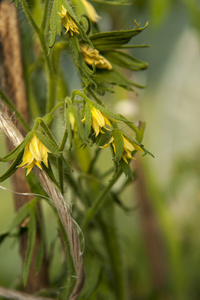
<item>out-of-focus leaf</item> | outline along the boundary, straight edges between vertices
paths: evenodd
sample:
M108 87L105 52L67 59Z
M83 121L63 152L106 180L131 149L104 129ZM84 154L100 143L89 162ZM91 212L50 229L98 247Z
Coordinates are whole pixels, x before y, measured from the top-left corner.
M23 206L16 214L15 212L15 215L11 223L8 227L8 230L6 230L10 232L22 223L26 217L30 214L30 210L32 209L32 205L33 206L38 202L38 198L37 200L36 198L24 205Z
M39 273L41 265L43 261L44 255L44 243L42 239L40 242L40 244L37 251L36 260L36 267L35 265L36 269L36 275Z
M145 69L148 67L148 64L126 53L119 51L109 51L111 52L106 52L102 54L112 63L110 64L114 63L114 64L124 68L129 69L133 71L137 71Z
M86 277L87 279L84 286L82 291L80 295L80 299L89 299L91 295L96 289L100 281L100 278L102 266L101 267L100 261L98 256L90 252L84 257L84 261L86 268Z
M30 267L32 256L35 244L36 234L36 217L35 208L32 207L32 209L30 212L30 217L28 229L28 242L26 254L24 263L23 278L23 283L25 287L27 282Z
M0 245L4 240L4 239L8 237L10 233L9 232L5 232L7 233L0 234Z

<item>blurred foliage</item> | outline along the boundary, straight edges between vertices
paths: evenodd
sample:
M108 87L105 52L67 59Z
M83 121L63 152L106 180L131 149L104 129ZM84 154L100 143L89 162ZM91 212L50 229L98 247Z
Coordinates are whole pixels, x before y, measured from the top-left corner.
M200 199L199 180L200 168L198 156L199 150L199 141L196 145L192 145L194 152L190 155L182 153L173 156L173 167L166 182L161 183L160 179L166 171L166 166L169 162L169 158L159 166L159 172L153 163L143 162L146 184L145 188L148 194L155 219L158 225L164 250L164 263L166 267L165 284L158 290L152 279L152 271L150 265L148 249L144 239L140 214L140 207L133 211L131 209L127 211L123 210L123 206L118 205L114 213L113 206L109 205L112 200L117 202L115 197L110 199L102 212L102 219L96 218L89 228L90 234L86 239L85 258L87 281L80 299L89 299L93 300L106 299L112 300L117 298L118 288L109 264L115 266L115 257L109 254L114 250L117 237L124 267L123 277L126 290L126 298L132 300L166 300L170 299L177 300L198 300L200 296L199 280L200 276L199 265L200 260L199 249L200 242L198 230L199 226L199 217ZM150 0L136 0L129 6L124 6L120 15L118 6L113 8L97 1L96 6L102 14L109 15L107 23L111 28L121 29L122 23L125 28L125 19L129 27L132 15L136 16L135 9L137 9L139 17L142 21L146 18L150 20L150 30L148 27L146 35L155 36L159 29L163 37L165 32L162 28L175 12L177 16L169 30L173 30L173 25L180 22L184 23L183 15L179 16L178 11L184 9L187 16L187 22L200 31L200 6L198 0ZM42 116L45 106L39 107L44 101L46 83L44 77L44 71L38 58L37 65L32 65L35 71L31 77L34 91L28 91L36 100L38 107L31 109L37 115L38 110ZM52 265L52 286L66 286L67 272L67 261L62 265L56 252ZM150 116L148 120L151 124L151 119L160 114L159 108L153 101L158 91L160 82L150 81L153 85L150 96L143 96L149 111L142 113ZM114 194L123 204L131 208L138 206L136 190L128 183L123 193ZM59 246L59 237L56 231L52 232L51 224L52 216L47 210L48 245L54 240L55 245L52 251L62 250ZM80 179L80 189L90 185L91 189L101 191L103 182L95 182L90 176ZM23 48L33 52L26 57L26 51L24 51L25 73L29 73L30 58L37 49L25 46L32 41L23 39ZM85 189L84 199L89 207L93 201ZM23 26L23 14L21 12L22 36L26 30L30 31L29 25ZM169 38L162 40L163 47L171 46L172 50L175 45L171 45ZM160 53L160 59L167 62L169 58L168 53ZM150 68L154 68L159 57L155 57L151 62ZM106 98L106 102L113 106L112 96ZM174 27L174 35L178 38L180 31ZM161 47L159 37L153 47ZM59 98L64 97L66 91L60 90ZM41 85L40 94L33 84ZM165 147L173 147L173 144L162 145L163 152ZM66 71L62 69L64 81L67 75ZM156 136L157 132L149 132L150 128L147 134ZM71 82L67 89L71 90L74 82ZM102 229L100 233L96 230L96 226ZM103 161L102 166L107 165L107 161ZM151 74L158 71L150 69ZM117 299L123 299L119 294ZM75 76L73 81L78 82ZM159 157L155 155L155 161ZM2 281L4 285L9 284ZM65 178L69 179L66 173ZM66 66L70 66L70 61ZM110 263L105 265L105 261Z

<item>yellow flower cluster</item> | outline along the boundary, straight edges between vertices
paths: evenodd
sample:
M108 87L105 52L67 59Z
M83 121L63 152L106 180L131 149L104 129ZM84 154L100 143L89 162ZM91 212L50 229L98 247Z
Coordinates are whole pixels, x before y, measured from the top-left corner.
M91 66L94 64L96 68L103 69L105 69L112 70L112 66L108 60L100 54L98 50L94 49L90 46L85 44L82 44L81 47L81 51L84 59L87 64Z
M27 168L27 172L26 175L28 175L34 166L35 165L37 165L41 170L42 168L40 164L42 162L44 163L47 168L48 166L48 153L50 153L50 152L35 135L30 139L30 140L26 146L24 151L23 160L21 164L17 167L22 167Z
M97 109L95 107L91 106L91 125L94 131L96 138L99 134L100 133L104 133L103 129L110 130L112 129L112 126L110 122L108 117L103 113ZM135 151L143 151L143 149L135 143L134 142L130 140L122 134L121 134L123 141L123 149L122 154L120 159L123 159L128 165L128 160L126 159L134 159L133 155L132 157L132 152ZM116 153L116 147L114 138L112 135L109 142L103 146L101 146L101 148L105 148L111 144L113 148L115 155ZM86 118L85 116L82 122L84 123Z
M66 29L66 30L65 34L66 32L67 34L68 30L73 37L74 32L75 33L79 34L79 29L78 27L71 16L69 14L63 5L62 5L61 9L61 13L58 13L60 16L62 20L62 24L65 29Z

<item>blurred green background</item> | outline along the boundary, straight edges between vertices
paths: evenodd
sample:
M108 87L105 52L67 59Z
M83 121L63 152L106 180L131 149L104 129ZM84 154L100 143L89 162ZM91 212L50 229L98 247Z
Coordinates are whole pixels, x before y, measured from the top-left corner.
M200 126L200 45L199 41L200 29L200 2L193 0L137 0L130 6L119 7L102 4L94 4L102 18L98 26L103 29L128 29L132 27L134 18L143 26L149 20L149 25L142 34L132 40L132 44L148 44L152 47L131 50L135 56L149 63L149 69L139 73L129 74L137 81L146 85L146 89L139 91L139 97L121 89L117 89L115 94L108 95L105 101L109 107L115 105L114 109L135 121L140 120L146 121L146 129L143 143L154 154L155 158L147 156L134 162L133 167L138 164L144 180L145 197L136 183L128 186L121 196L124 205L128 207L138 207L133 211L126 212L118 207L116 209L117 227L124 268L125 283L127 288L127 299L140 300L159 299L196 300L200 299L200 237L199 233L200 221L199 215L200 207L200 186L199 182L200 164L198 155L200 148L199 130ZM16 239L10 238L0 245L0 285L12 288L20 284L22 270ZM4 231L11 221L14 211L11 193L0 190L1 203L0 216L0 232ZM56 222L48 205L44 202L45 223L47 235L48 249L55 243L55 253L59 253L61 249L57 240ZM51 269L51 278L54 282L60 271L62 263L58 255L54 256ZM6 153L3 134L0 135L1 143L0 156ZM140 197L146 198L148 209L141 209L144 204L140 203ZM5 187L11 189L9 181L1 184ZM5 164L1 163L1 174L6 168ZM71 86L76 86L76 75ZM148 238L148 229L152 235ZM110 300L112 298L98 298ZM117 100L114 105L113 99Z

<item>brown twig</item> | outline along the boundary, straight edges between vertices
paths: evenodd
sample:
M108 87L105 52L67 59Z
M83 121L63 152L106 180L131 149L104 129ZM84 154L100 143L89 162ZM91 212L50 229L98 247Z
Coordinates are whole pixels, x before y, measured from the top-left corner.
M5 298L7 299L24 300L53 300L52 298L40 297L34 296L27 293L20 292L15 290L9 289L3 288L5 287L0 287L0 296Z
M71 257L72 257L76 273L77 279L76 284L72 293L69 300L74 300L78 299L78 297L84 284L85 274L83 260L81 253L79 239L76 227L75 227L73 219L67 206L62 194L61 193L49 178L45 172L37 167L34 167L34 172L40 182L40 183L49 196L53 202L57 210L59 217L66 232L69 240ZM4 114L0 110L0 128L4 133L12 142L14 146L18 146L23 140L23 137L10 118L10 117Z

